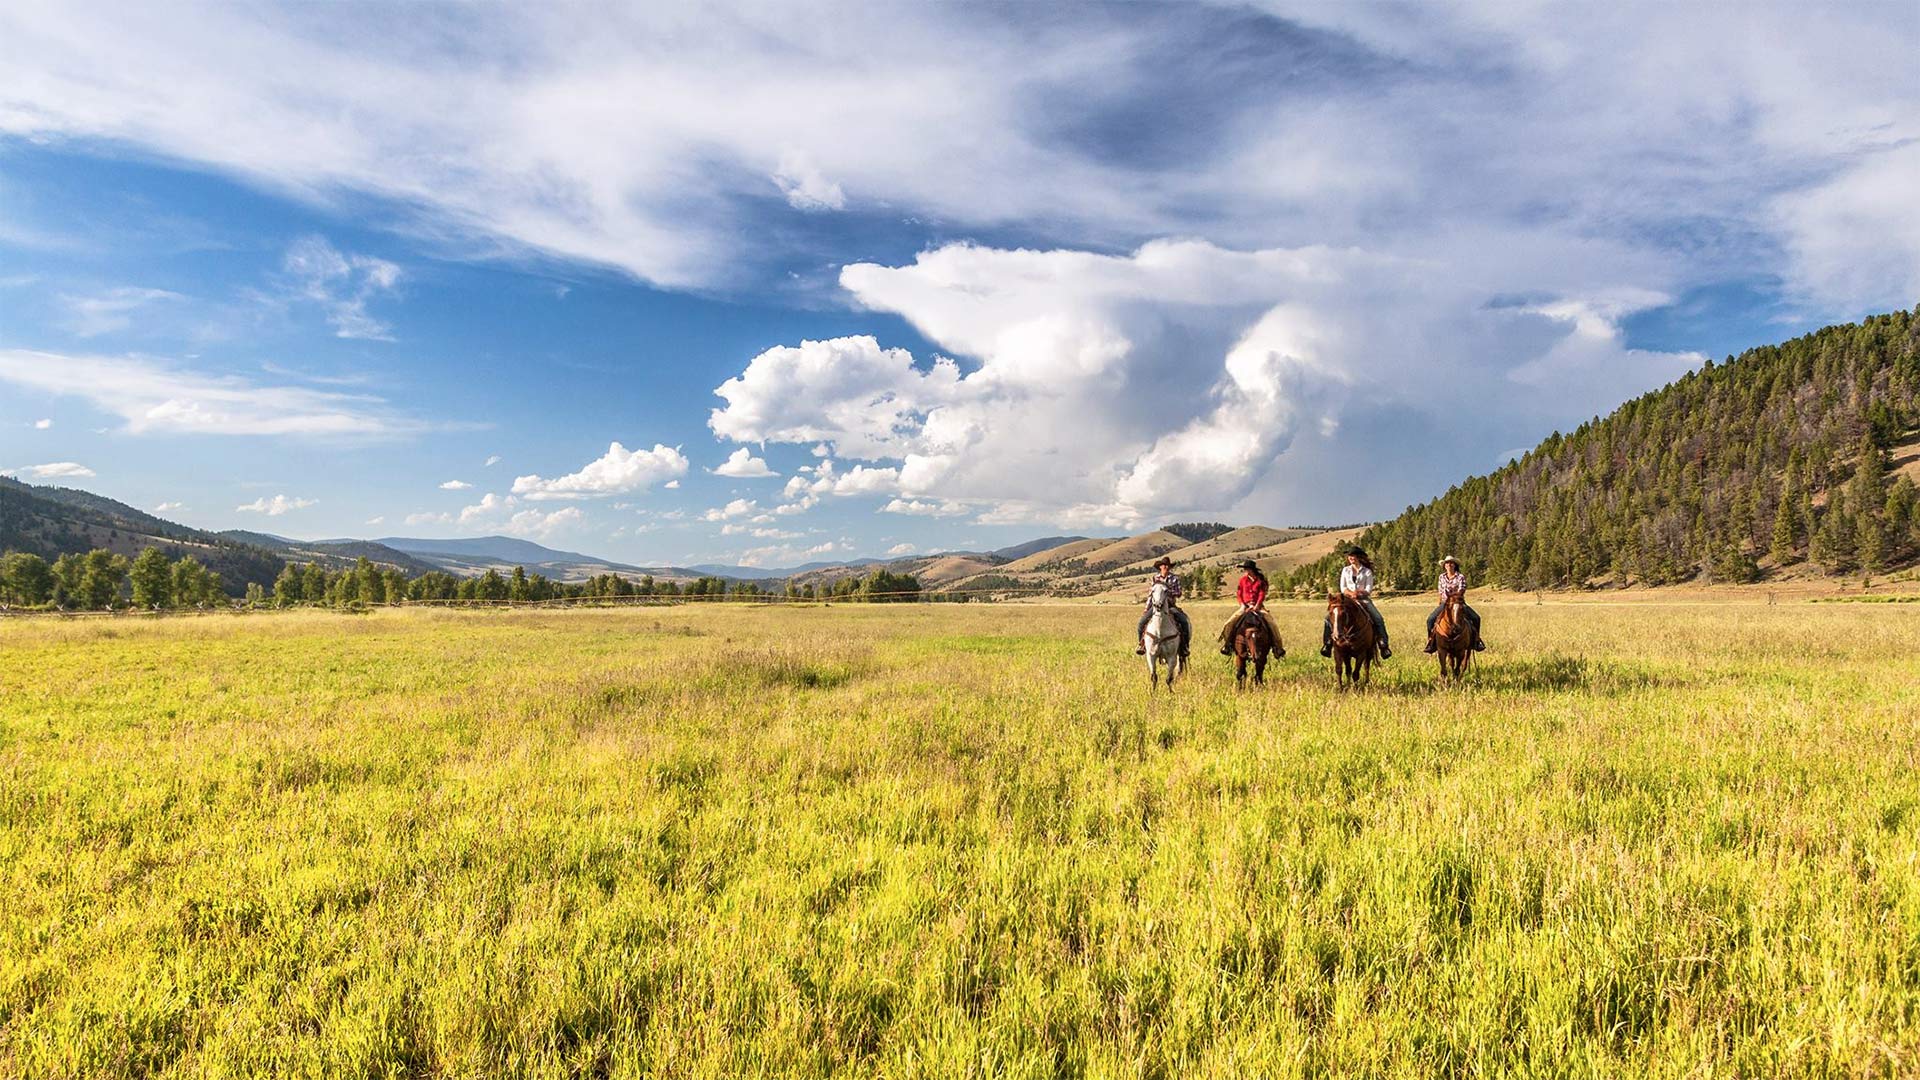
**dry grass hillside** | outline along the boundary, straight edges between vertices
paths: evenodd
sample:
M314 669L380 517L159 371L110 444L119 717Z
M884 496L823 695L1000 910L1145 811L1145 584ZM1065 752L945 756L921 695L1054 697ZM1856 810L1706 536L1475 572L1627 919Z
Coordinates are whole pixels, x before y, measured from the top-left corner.
M1085 556L1089 552L1096 551L1115 542L1114 538L1093 538L1064 544L1011 561L998 568L999 572L1009 574L1020 574L1037 571Z
M1169 553L1181 565L1209 564L1247 557L1247 553L1281 544L1289 541L1316 535L1317 529L1282 529L1263 526L1245 526L1206 540L1177 549ZM1128 569L1151 571L1156 554L1128 565Z
M1253 557L1267 574L1304 565L1331 553L1344 544L1353 542L1364 531L1365 525L1325 531L1303 535L1245 553L1241 557Z
M1163 530L1149 532L1111 542L1073 560L1074 568L1083 574L1118 569L1143 560L1149 563L1159 555L1190 546L1186 539Z

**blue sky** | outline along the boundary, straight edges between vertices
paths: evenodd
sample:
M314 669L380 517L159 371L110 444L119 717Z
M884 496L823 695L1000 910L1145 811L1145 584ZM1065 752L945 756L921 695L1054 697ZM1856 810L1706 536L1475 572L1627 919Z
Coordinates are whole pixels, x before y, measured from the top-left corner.
M305 537L509 533L638 563L797 561L1005 544L1051 532L1115 533L1193 516L1278 525L1386 516L1710 357L1920 300L1920 87L1910 74L1917 25L1908 6L1272 5L887 6L612 15L581 8L333 7L38 10L0 14L0 470L100 492L204 528L252 528Z

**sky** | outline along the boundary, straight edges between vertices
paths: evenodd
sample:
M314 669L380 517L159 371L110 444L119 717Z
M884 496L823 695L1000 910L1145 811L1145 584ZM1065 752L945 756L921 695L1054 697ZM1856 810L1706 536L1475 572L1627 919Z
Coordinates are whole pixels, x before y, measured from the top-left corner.
M12 5L0 10L0 472L95 491L191 525L311 538L509 534L641 565L798 562L995 547L1054 533L1117 535L1179 520L1332 525L1385 518L1710 359L1920 301L1920 28L1912 4L1298 4L653 6L680 10L608 12L605 5Z

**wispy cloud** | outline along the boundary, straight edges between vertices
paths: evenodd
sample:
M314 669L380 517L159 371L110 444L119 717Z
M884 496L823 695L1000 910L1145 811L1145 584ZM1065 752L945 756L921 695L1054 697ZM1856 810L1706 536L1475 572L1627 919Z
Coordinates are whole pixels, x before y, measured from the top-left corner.
M188 509L186 505L180 502L170 501L157 504L154 508L154 513L161 513L176 512Z
M236 512L260 513L269 516L280 516L293 511L303 509L317 505L317 500L300 497L290 497L284 494L277 494L271 497L263 497L252 502L235 507Z
M44 479L60 479L91 478L97 474L90 467L74 462L53 462L42 464L24 466L7 471L8 475L21 475Z
M439 486L440 490L457 491L470 489L473 485L456 479L443 482Z
M321 236L309 236L294 242L283 259L283 269L296 295L319 306L339 338L393 341L390 325L367 312L368 303L379 295L392 292L403 275L397 264L375 257L341 252Z
M68 313L66 327L79 337L88 338L126 329L133 324L135 313L155 302L185 299L181 294L161 289L126 286L91 295L62 295L60 299Z
M383 399L369 394L349 394L297 386L264 384L238 376L200 373L147 357L82 355L0 349L0 381L49 394L76 396L121 419L125 430L133 434L182 434L345 437L396 437L442 427L399 414Z
M37 430L46 430L51 429L54 425L54 421L49 418L43 418L33 422L33 427Z

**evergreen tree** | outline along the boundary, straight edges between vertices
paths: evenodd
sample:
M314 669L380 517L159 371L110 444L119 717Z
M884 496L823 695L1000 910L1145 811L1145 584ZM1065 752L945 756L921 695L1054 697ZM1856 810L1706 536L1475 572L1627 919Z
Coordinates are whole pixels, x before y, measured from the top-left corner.
M1785 565L1792 561L1800 540L1797 529L1798 518L1795 501L1790 490L1783 493L1779 500L1773 523L1769 555L1777 565Z

